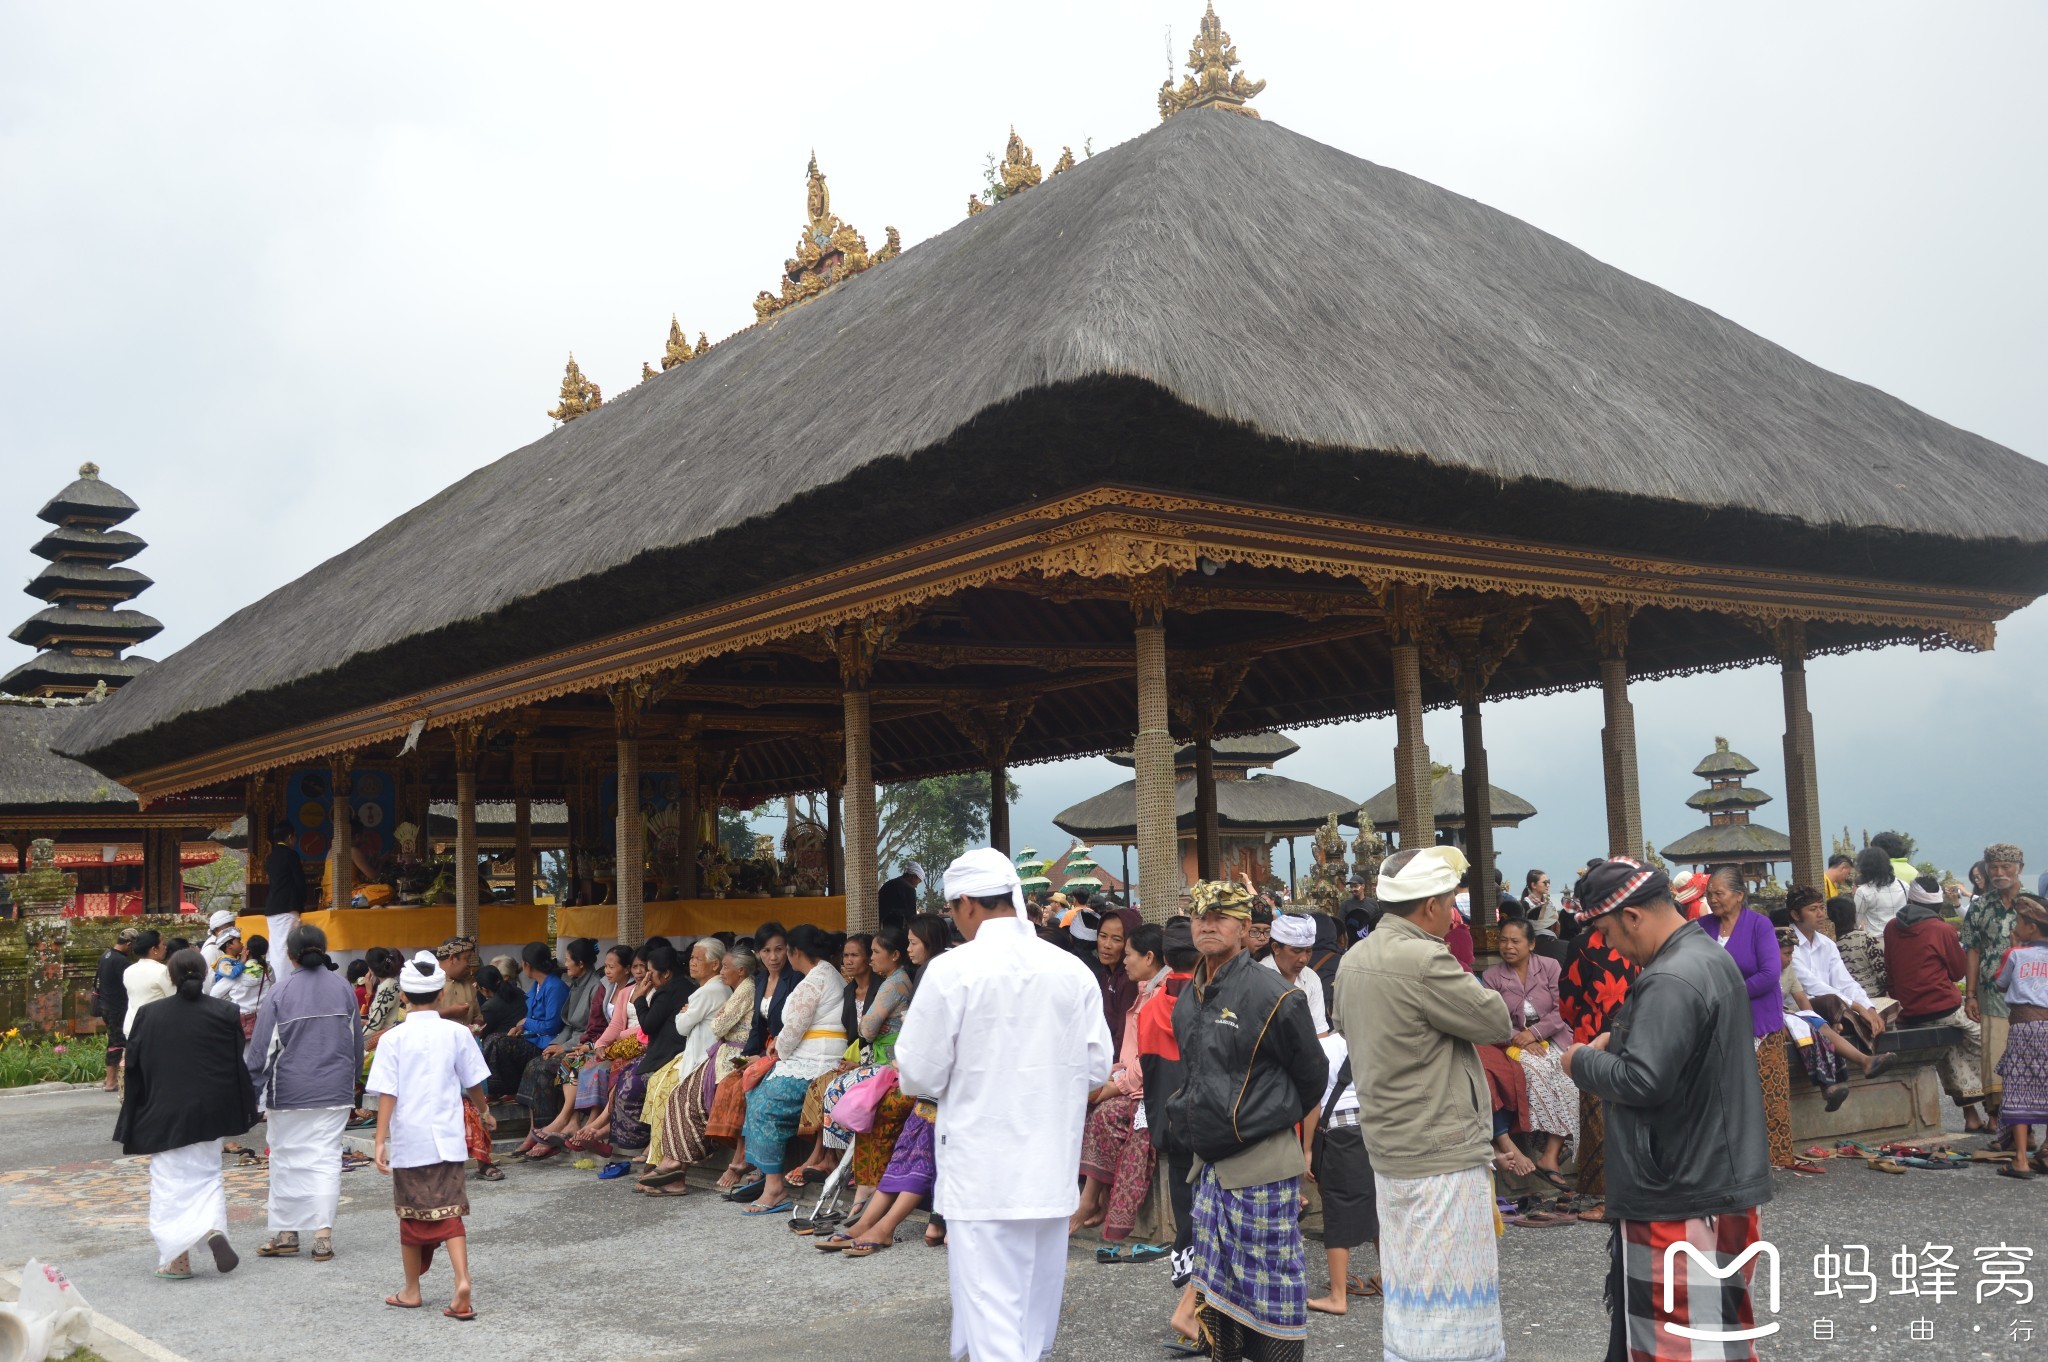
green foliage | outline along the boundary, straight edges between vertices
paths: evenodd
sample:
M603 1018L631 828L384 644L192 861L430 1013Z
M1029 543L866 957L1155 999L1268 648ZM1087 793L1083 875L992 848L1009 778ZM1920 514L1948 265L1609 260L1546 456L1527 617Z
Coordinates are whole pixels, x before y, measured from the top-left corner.
M247 871L242 854L225 848L219 858L212 862L183 872L183 883L199 911L207 915L220 908L240 909L245 890Z
M106 1036L102 1035L66 1038L53 1041L27 1038L16 1029L0 1034L0 1088L12 1088L53 1081L72 1082L98 1081L104 1078L106 1066Z
M750 819L767 816L767 806L763 805L751 811L741 812L721 808L718 812L716 838L730 861L751 860L755 853L755 832Z
M989 204L999 203L1006 197L1008 191L1001 178L1000 169L1002 157L992 152L987 155L984 170L986 186L979 196Z
M971 845L987 840L991 790L987 775L978 771L906 782L882 787L878 793L878 868L884 879L893 877L905 860L918 860L929 873L920 893L925 906L934 909L941 907L939 877L945 866ZM1007 786L1007 799L1014 805L1020 794L1013 780Z

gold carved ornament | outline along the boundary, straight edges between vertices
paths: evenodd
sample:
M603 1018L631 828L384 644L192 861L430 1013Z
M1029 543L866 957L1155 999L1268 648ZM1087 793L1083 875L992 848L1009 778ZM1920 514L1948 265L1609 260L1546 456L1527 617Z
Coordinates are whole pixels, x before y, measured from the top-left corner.
M672 313L671 326L661 363L661 369L665 371L687 362L696 356L680 328L677 318Z
M1246 104L1266 87L1265 80L1251 81L1240 71L1232 71L1240 62L1229 34L1222 29L1212 4L1208 6L1188 55L1187 68L1193 73L1176 88L1170 77L1160 88L1158 102L1162 122L1191 108L1214 107L1256 118L1260 115Z
M602 395L599 386L586 378L575 360L572 352L569 356L560 388L558 405L546 413L554 421L565 423L602 406Z
M886 245L872 256L863 236L831 212L826 181L813 153L807 169L807 221L797 243L796 255L785 263L779 294L762 291L754 302L758 322L763 322L783 311L823 293L841 281L899 253L901 240L895 228L887 228Z

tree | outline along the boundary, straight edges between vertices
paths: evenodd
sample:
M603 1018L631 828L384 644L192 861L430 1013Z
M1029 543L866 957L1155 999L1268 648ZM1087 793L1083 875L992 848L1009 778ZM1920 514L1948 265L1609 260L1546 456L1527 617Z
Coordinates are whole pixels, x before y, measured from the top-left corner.
M184 871L181 878L183 884L199 912L208 914L222 908L240 910L247 874L246 857L233 849L224 849L216 860Z
M987 838L990 807L990 783L985 773L970 772L899 783L882 787L878 793L877 868L885 879L906 860L918 860L929 872L920 892L924 906L935 910L942 906L938 874L971 844L982 842ZM1010 780L1005 794L1012 804L1020 797L1017 785Z

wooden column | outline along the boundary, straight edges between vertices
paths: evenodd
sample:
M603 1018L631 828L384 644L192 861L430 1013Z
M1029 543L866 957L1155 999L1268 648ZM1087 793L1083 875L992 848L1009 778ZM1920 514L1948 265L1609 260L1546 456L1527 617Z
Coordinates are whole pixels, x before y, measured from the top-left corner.
M1212 739L1206 735L1196 737L1194 772L1196 828L1196 855L1198 875L1201 879L1216 879L1218 872L1218 815Z
M841 791L838 784L828 786L825 792L827 829L828 873L828 894L837 895L845 893L846 875L841 806Z
M270 835L271 825L276 819L271 809L270 783L267 773L248 777L244 789L244 818L247 831L247 854L245 858L244 912L260 913L267 901L268 887L264 862L271 844Z
M352 847L353 833L351 801L351 780L352 758L345 753L332 758L330 765L331 798L330 819L331 838L328 857L331 882L331 894L327 907L331 910L348 909L354 896Z
M872 774L869 692L865 689L850 686L843 691L845 755L845 889L848 932L872 932L879 929L876 797Z
M1498 898L1494 869L1490 775L1483 737L1480 686L1472 679L1461 685L1462 728L1465 753L1463 773L1467 854L1470 864L1470 905L1474 927L1491 926L1497 918Z
M176 828L145 827L142 834L144 911L153 914L172 914L178 912L182 901L181 843Z
M1008 856L1011 850L1011 835L1007 772L1006 764L998 762L989 768L991 799L989 823L990 846Z
M534 859L532 841L532 805L533 787L532 754L527 745L527 734L521 733L516 740L513 756L515 834L514 863L514 902L523 905L531 905L534 898Z
M1814 731L1808 704L1805 666L1807 653L1804 621L1781 622L1774 631L1780 660L1786 727L1783 741L1793 883L1818 887L1824 874L1825 851L1819 815Z
M637 947L645 941L644 914L645 828L640 795L640 730L642 713L650 692L648 683L630 680L613 687L610 694L615 716L616 763L615 819L613 837L616 908L616 936L621 944Z
M1163 922L1176 911L1183 880L1177 834L1174 746L1169 727L1169 679L1167 674L1165 612L1170 583L1161 575L1134 581L1132 595L1136 615L1135 642L1137 729L1133 742L1140 907L1144 921Z
M1602 606L1593 615L1599 649L1604 721L1601 738L1608 835L1608 854L1641 858L1646 850L1642 820L1634 712L1628 694L1626 643L1630 611L1623 606Z
M680 749L677 763L679 854L679 892L684 899L696 899L700 893L698 857L702 848L701 836L699 774L696 748L685 743Z
M476 763L483 732L476 723L460 723L454 730L455 756L456 839L454 859L455 934L481 940L477 866L476 801Z
M1430 754L1424 738L1420 643L1421 601L1412 588L1397 585L1392 656L1397 732L1394 760L1401 848L1426 848L1434 843L1434 818Z

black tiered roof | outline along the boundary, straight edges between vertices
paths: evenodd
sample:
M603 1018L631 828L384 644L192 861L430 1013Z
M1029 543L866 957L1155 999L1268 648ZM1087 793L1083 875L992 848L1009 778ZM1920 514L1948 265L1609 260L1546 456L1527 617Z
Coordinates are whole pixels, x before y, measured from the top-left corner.
M81 466L78 479L50 499L37 514L54 527L31 550L50 563L24 590L47 605L11 632L11 639L42 651L0 679L0 692L46 697L89 693L102 683L110 690L122 686L153 664L148 658L121 656L127 650L160 632L163 626L147 614L119 608L153 584L145 574L117 565L147 547L135 534L113 528L140 509L126 494L101 480L95 463Z

